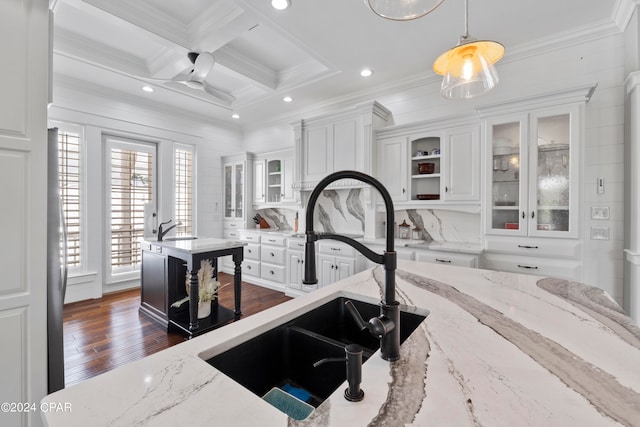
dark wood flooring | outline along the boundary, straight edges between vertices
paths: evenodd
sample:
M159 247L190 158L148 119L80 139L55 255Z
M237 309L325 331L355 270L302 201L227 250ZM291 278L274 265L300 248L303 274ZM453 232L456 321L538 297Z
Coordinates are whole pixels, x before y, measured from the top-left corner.
M184 336L176 333L169 333L162 327L138 311L140 303L140 289L135 289L105 295L99 299L78 302L65 305L63 322L65 355L65 381L68 386L108 371L114 368L162 350L184 341ZM246 317L291 299L280 292L243 282L242 291L242 317ZM221 273L219 279L221 284L219 294L220 304L233 308L233 276Z

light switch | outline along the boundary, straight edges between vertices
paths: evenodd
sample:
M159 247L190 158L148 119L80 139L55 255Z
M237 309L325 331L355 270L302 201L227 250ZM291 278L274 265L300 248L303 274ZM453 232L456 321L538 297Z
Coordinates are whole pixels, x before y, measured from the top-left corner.
M609 219L609 207L591 207L591 219L596 220L605 220Z
M609 240L609 227L591 227L591 240Z
M597 177L597 193L600 194L604 194L604 179L603 177L599 177L598 179Z

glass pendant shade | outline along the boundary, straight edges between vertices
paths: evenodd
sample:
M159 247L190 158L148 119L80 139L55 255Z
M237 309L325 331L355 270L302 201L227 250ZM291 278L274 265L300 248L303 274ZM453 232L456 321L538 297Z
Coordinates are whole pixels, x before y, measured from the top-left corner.
M441 55L435 62L433 68L436 73L444 76L441 87L441 95L447 99L468 99L486 93L498 84L498 75L494 65L504 54L504 47L499 43L492 41L483 41L469 40L463 37L457 46Z
M364 0L372 11L381 17L392 20L398 20L403 21L416 19L426 15L438 7L445 0Z

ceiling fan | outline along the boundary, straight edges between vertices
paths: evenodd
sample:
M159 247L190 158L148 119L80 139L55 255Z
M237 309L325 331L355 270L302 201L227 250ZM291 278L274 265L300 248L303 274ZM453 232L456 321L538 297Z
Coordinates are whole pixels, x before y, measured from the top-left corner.
M153 79L168 82L181 83L193 89L201 90L218 99L223 101L228 104L230 104L237 99L230 94L213 86L204 80L207 76L215 64L215 60L213 54L206 52L195 52L191 51L187 55L190 61L193 65L193 69L185 77L183 73L175 79Z

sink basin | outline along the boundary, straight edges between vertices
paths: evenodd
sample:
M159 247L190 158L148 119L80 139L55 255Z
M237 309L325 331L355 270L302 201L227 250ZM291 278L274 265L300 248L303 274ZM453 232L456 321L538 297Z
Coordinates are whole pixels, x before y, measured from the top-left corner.
M345 363L328 363L314 368L313 363L324 358L345 358L345 345L353 343L360 344L363 348L363 364L375 352L379 349L379 341L365 331L360 331L344 305L347 300L351 300L365 319L379 315L378 305L342 297L339 297L311 310L284 324L277 326L262 334L207 360L208 363L234 380L261 398L274 387L292 386L303 390L311 396L305 401L316 407L329 397L346 379ZM416 329L426 316L400 311L401 344Z
M175 241L194 240L198 238L195 236L181 236L179 237L172 237L164 238L163 241Z

